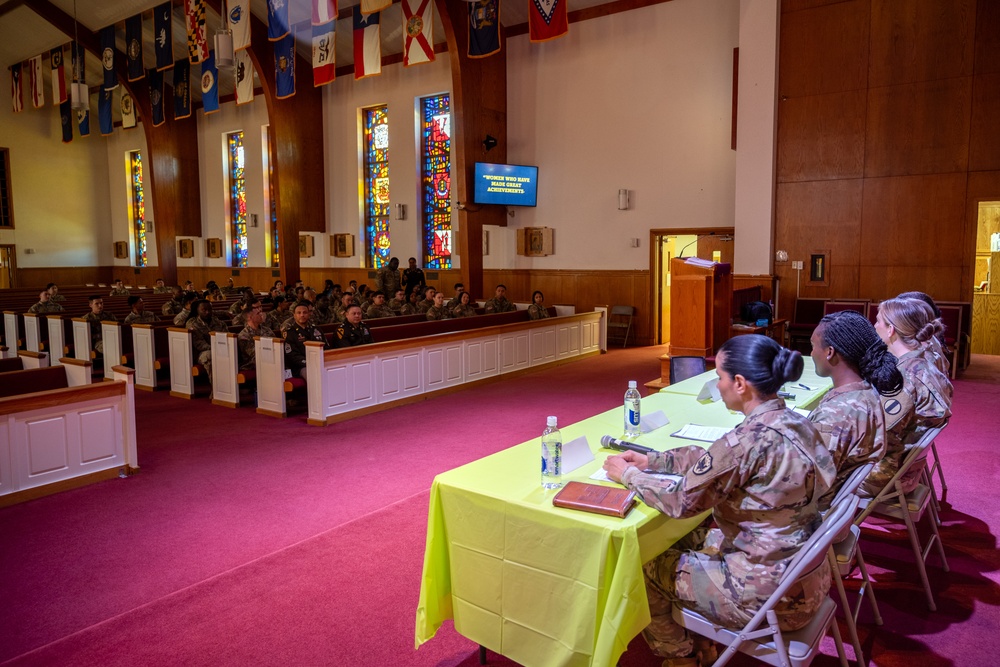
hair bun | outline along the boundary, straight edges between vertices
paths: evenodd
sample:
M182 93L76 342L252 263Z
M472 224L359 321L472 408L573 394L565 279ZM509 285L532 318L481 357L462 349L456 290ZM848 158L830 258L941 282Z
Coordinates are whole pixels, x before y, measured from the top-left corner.
M781 379L781 383L798 380L801 376L804 364L802 356L799 352L780 347L774 359L772 366L773 377Z
M943 333L945 328L940 318L936 318L928 322L916 332L914 338L920 342L926 342Z

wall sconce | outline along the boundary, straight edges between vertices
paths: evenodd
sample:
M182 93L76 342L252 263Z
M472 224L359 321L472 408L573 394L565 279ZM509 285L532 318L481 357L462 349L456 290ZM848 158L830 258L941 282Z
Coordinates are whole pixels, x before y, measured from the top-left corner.
M777 250L775 256L776 262L788 262L788 255L787 251L783 250Z
M394 220L406 220L406 205L399 203L395 204L394 211Z
M629 210L629 204L630 194L628 189L619 189L618 194L618 210Z
M497 139L492 136L487 134L485 138L482 143L485 152L489 151L496 147L498 143Z

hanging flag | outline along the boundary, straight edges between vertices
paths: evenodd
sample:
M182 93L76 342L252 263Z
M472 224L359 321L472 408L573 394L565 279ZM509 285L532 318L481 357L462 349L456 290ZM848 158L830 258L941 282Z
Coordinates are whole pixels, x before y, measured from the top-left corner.
M325 85L335 80L335 46L336 22L332 21L324 25L313 26L312 49L312 62L314 82L314 88Z
M89 136L90 132L89 115L89 109L81 109L76 112L77 119L78 121L79 133L81 137Z
M209 55L207 40L205 10L204 0L185 0L185 22L187 29L187 39L189 59L192 64L200 63L207 59Z
M252 102L254 98L254 86L253 65L248 51L244 50L235 52L235 86L236 104L240 105Z
M64 102L68 99L65 81L65 70L63 56L63 49L61 46L51 50L50 55L53 101L54 105L58 105Z
M228 4L229 12L227 19L229 28L233 36L234 51L244 50L250 46L251 40L249 0L230 0Z
M155 128L165 123L163 99L163 73L154 69L149 69L149 80L152 124Z
M269 41L278 41L289 35L288 0L267 0L268 10L268 37Z
M319 26L324 25L336 19L338 12L337 0L313 0L312 5L312 26Z
M62 132L62 139L63 143L68 143L72 141L73 137L73 113L70 102L67 100L60 103L60 116Z
M23 110L22 86L22 64L18 63L10 67L11 77L12 110L15 114Z
M156 70L161 72L173 67L174 60L173 53L172 20L172 5L169 0L154 8L154 41L156 57Z
M215 62L215 52L211 51L208 58L202 63L201 70L201 86L203 110L206 115L212 113L219 111L218 72Z
M276 99L283 99L293 96L295 92L295 42L294 37L290 32L286 37L274 44L276 88Z
M568 31L568 24L566 0L529 0L529 33L531 42L545 42L566 35Z
M136 119L135 110L132 98L130 94L123 91L120 102L120 109L122 117L122 128L129 129L136 127Z
M37 109L43 107L45 103L44 90L42 75L42 56L38 55L29 60L29 77L30 91L33 107Z
M367 15L379 12L384 9L388 8L392 4L392 0L361 0L360 7L361 14Z
M401 0L403 23L404 47L404 66L408 66L435 61L433 42L433 0Z
M499 15L500 5L499 0L477 0L469 4L469 47L468 54L470 58L479 58L488 56L499 52L501 48L499 30Z
M174 114L175 120L186 118L191 115L190 76L190 61L186 58L182 58L175 61L173 72Z
M128 77L129 82L142 79L145 74L143 59L142 15L138 14L125 20L125 37Z
M115 59L116 49L115 26L111 25L101 29L100 34L101 56L104 75L103 89L108 90L112 90L118 86L117 76L115 70Z
M355 11L353 15L353 30L354 66L355 80L370 76L381 74L381 54L380 13L365 15Z
M113 91L102 88L99 92L99 102L98 106L100 131L103 136L111 135L113 131L112 102Z

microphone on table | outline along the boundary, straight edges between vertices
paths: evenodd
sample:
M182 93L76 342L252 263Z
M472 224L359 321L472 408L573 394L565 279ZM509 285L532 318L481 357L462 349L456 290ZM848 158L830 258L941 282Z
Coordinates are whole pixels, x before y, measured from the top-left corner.
M655 452L656 450L639 444L615 438L609 435L604 435L601 439L601 445L606 448L614 449L620 451L624 451L629 450L648 455Z

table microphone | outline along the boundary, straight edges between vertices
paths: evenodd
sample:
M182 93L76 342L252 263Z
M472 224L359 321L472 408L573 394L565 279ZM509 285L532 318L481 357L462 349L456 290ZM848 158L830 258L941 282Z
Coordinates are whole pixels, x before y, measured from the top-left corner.
M617 439L609 435L604 435L601 439L602 447L623 451L629 450L648 455L657 451L639 444Z

